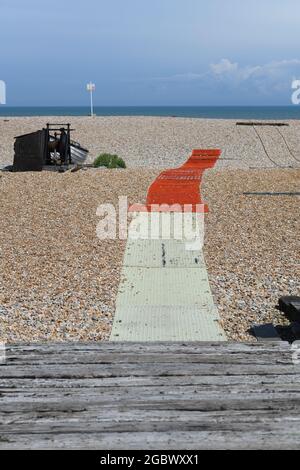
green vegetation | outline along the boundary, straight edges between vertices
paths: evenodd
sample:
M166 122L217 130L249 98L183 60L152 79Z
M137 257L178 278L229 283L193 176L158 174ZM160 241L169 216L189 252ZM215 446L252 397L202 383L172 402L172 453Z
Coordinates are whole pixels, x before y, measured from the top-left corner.
M114 155L106 153L104 153L100 155L95 159L93 164L95 168L104 167L111 169L122 168L126 168L126 164L122 158L118 157L118 155Z

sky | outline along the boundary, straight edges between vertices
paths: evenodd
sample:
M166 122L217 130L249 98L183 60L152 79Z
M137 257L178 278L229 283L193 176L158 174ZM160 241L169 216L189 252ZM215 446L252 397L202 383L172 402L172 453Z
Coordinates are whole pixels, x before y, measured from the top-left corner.
M291 105L291 85L293 80L300 79L300 4L299 0L184 0L50 0L0 0L0 80L5 80L7 87L7 106L71 106L88 105L89 101L86 85L90 80L96 83L95 105L103 106L226 105Z

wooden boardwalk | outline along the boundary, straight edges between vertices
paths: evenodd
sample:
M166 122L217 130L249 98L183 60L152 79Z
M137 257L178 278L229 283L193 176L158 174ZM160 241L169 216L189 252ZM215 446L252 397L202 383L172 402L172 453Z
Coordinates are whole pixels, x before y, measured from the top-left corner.
M291 347L288 343L241 344L219 343L156 344L114 343L15 345L8 347L6 361L0 365L0 449L129 449L164 450L173 449L300 449L300 366L293 365Z

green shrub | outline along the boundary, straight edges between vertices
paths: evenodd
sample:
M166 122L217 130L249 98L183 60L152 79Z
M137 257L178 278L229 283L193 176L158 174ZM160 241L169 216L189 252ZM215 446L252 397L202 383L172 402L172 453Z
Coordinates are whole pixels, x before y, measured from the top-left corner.
M104 153L100 155L95 159L93 164L95 168L104 167L111 169L122 168L126 168L126 164L122 158L118 157L118 155L114 155L106 153Z

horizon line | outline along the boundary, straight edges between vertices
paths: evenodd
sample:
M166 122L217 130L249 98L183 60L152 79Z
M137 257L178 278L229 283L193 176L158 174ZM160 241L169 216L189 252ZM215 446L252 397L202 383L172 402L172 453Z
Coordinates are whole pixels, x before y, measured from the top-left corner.
M265 107L281 107L298 108L293 104L260 104L250 105L246 104L234 105L175 105L114 105L97 105L97 104L93 106L96 108L146 108L156 108L160 107L169 108L187 108L185 107L194 108L233 108L246 107L250 108ZM45 104L43 105L1 105L0 108L29 108L27 107L36 108L67 108L85 108L89 109L89 105L49 105Z

